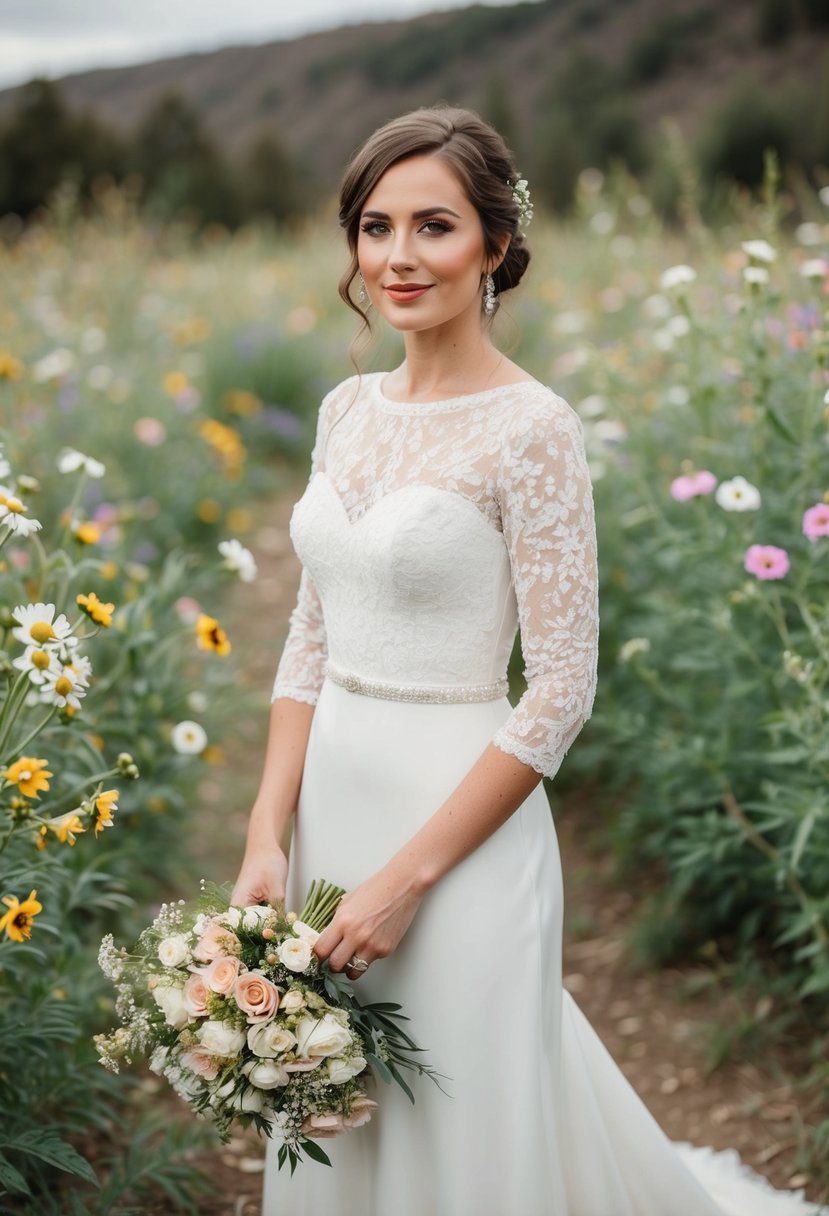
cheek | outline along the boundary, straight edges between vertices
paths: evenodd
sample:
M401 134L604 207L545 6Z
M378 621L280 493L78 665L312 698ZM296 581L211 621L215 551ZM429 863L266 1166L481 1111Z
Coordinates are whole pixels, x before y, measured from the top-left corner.
M436 272L447 280L478 279L482 272L483 254L478 242L464 242L442 244L440 249L436 249L434 255L430 260Z

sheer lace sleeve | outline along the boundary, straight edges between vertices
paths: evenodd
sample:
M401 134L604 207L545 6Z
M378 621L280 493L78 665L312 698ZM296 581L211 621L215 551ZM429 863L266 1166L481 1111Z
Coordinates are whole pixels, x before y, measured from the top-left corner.
M289 619L287 636L277 668L271 696L271 703L278 697L287 697L310 704L316 704L324 677L324 665L327 658L326 632L321 601L315 585L307 570L303 567L300 578L297 600ZM323 400L318 414L314 446L312 450L309 479L321 468L331 404L335 394L332 390Z
M503 529L512 567L527 688L509 718L493 737L494 744L549 778L555 775L566 753L592 711L595 692L598 645L598 579L593 498L580 419L563 399L547 394L518 410L503 439L499 489Z

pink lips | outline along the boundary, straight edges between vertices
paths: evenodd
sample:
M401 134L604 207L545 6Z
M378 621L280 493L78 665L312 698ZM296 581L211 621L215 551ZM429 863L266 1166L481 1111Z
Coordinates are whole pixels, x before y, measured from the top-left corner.
M384 288L389 298L397 302L409 302L419 298L429 290L431 285L409 284L392 284Z

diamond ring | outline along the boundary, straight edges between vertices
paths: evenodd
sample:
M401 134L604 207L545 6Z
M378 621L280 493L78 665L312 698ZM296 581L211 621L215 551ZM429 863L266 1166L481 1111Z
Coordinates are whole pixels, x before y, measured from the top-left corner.
M362 973L368 969L369 963L365 960L354 955L347 965L347 968Z

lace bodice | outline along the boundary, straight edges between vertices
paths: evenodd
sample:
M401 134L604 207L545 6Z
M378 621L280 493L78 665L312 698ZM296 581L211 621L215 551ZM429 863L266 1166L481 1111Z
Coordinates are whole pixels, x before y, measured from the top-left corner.
M348 379L324 397L319 414L309 482L291 517L290 535L303 566L298 595L271 694L316 703L327 660L364 677L427 684L483 684L503 676L519 627L528 688L491 742L547 776L553 776L592 709L596 679L598 628L596 544L592 493L579 418L562 397L532 381L428 403L398 403L382 394L382 372Z

